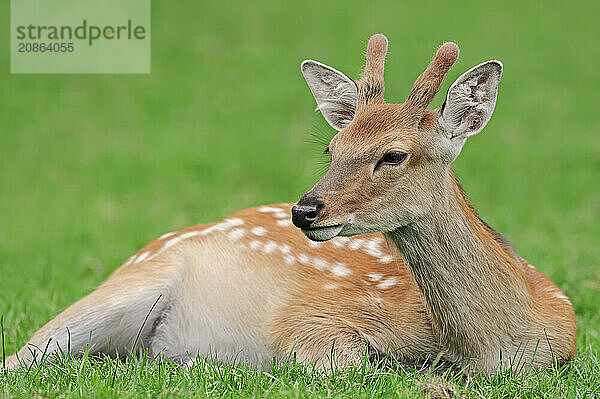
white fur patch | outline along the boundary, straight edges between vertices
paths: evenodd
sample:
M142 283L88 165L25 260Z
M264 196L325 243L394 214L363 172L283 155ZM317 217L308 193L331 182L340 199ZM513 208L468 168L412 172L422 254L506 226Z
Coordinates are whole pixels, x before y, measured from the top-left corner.
M290 265L294 265L296 262L296 258L292 255L290 246L286 244L278 244L274 241L270 240L265 243L263 243L257 240L251 240L248 245L253 250L261 250L265 253L270 254L274 253L277 251L283 255L283 258L286 264Z
M363 248L364 252L374 257L380 257L384 255L383 251L381 250L380 245L381 239L377 238L373 238L369 240L368 240L363 244Z
M284 227L288 227L292 225L291 221L289 220L278 220L276 221L278 225ZM287 215L283 216L286 217L287 217Z
M164 251L186 239L200 235L203 232L197 231L190 231L176 236L165 242L165 243L162 248L153 255L152 258L156 257L158 255Z
M393 286L396 285L397 281L397 278L395 277L390 277L380 282L377 286L379 288L385 289Z
M175 232L168 232L162 235L158 238L160 240L168 238L175 234Z
M237 218L228 218L224 220L199 232L203 235L207 235L213 232L218 231L226 231L233 227L239 226L244 224L244 220Z
M289 265L294 265L296 261L296 258L294 256L290 255L285 255L284 258L285 262Z
M300 254L299 256L298 254L298 259L301 263L305 264L309 264L310 262L310 257L305 254Z
M383 275L378 273L373 272L369 272L371 273L366 274L366 277L370 279L371 281L376 282L382 279L383 277Z
M352 239L348 245L348 249L349 248L353 250L358 250L362 245L365 240L360 238L354 238L356 239Z
M331 290L339 288L339 285L335 283L325 283L327 284L323 285L323 289L327 290Z
M342 248L350 241L350 238L348 237L338 236L331 239L331 242L335 247Z
M273 207L271 206L262 206L258 208L258 211L262 213L281 213L284 211L280 208Z
M278 246L275 242L271 241L269 241L264 245L263 250L266 253L271 253L275 251L275 248L276 250Z
M322 271L323 270L327 269L329 267L329 263L325 260L322 258L318 257L314 257L312 260L311 265L317 269Z
M289 245L285 244L280 244L279 246L279 250L284 254L291 254L291 247Z
M257 236L264 236L267 232L267 230L263 227L259 226L255 226L257 227L254 227L250 230L252 234L256 235Z
M226 231L234 227L245 224L243 220L239 218L228 218L201 231L195 230L177 235L176 231L163 234L159 239L164 239L171 238L164 242L163 246L153 254L146 252L137 257L135 255L126 262L126 265L134 263L138 263L146 260L148 261L153 259L165 251L177 244L187 239L200 235L207 235L216 231ZM245 229L243 233L239 231L230 236L231 239L241 238L245 233ZM241 236L236 238L235 237L241 234Z
M141 254L136 258L134 263L140 263L147 259L151 252L149 251L145 251L145 252Z
M238 228L231 230L228 234L228 238L235 241L235 240L239 240L241 238L246 235L247 232L246 229L242 228Z
M336 263L331 266L331 272L335 275L340 277L344 277L349 275L353 272L344 265L340 263Z
M557 292L553 294L553 297L560 299L569 304L571 304L571 303L568 297L560 292Z

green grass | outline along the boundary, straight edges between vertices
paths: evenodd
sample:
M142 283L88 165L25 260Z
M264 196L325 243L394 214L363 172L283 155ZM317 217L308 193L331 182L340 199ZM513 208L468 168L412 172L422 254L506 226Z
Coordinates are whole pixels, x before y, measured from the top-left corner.
M408 371L398 365L382 368L374 368L366 365L342 371L337 370L319 371L309 366L291 363L263 372L257 372L245 366L233 366L206 360L201 360L188 370L166 362L150 365L146 362L123 362L109 358L100 360L87 358L58 362L48 367L37 367L14 374L2 379L12 394L24 396L36 395L47 396L98 397L136 396L155 397L193 396L204 397L236 397L240 396L267 397L328 397L332 396L351 397L413 397L426 396L439 398L464 397L570 397L579 398L600 396L598 358L591 359L592 354L587 352L588 359L578 358L571 365L549 371L532 372L516 377L508 373L491 378L480 377L467 379L456 373L448 372L440 374L428 370Z
M344 374L322 375L300 366L277 369L267 374L206 363L187 371L168 366L78 360L40 370L0 376L0 396L175 396L181 393L205 396L419 396L440 381L466 397L578 397L600 395L600 112L597 1L581 1L558 4L513 1L497 2L370 2L321 3L191 2L184 4L154 1L152 11L152 73L148 75L9 75L9 38L0 40L0 312L4 321L7 354L15 351L39 327L71 303L94 289L111 271L146 242L167 231L217 219L235 210L265 203L297 200L318 178L318 148L309 143L315 105L298 67L303 58L316 58L355 77L362 67L365 42L372 33L384 32L390 40L386 77L386 100L401 102L439 44L452 39L461 46L461 57L447 78L443 90L468 67L496 57L505 64L496 111L485 132L469 140L454 168L481 217L508 237L518 252L554 280L573 301L579 326L577 359L567 368L534 374L465 380L449 376L440 379L394 369L351 370ZM8 1L0 5L3 25L9 27Z

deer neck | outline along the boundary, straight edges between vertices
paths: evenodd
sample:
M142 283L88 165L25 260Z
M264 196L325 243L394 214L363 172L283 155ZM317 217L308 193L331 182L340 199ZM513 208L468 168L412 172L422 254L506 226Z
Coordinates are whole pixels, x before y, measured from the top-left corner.
M398 229L388 234L404 258L422 292L431 315L433 324L453 360L500 356L500 352L513 352L510 347L523 337L519 331L528 331L533 315L533 300L523 273L512 250L497 234L481 221L467 201L451 171L447 180L440 189L434 212L411 224Z

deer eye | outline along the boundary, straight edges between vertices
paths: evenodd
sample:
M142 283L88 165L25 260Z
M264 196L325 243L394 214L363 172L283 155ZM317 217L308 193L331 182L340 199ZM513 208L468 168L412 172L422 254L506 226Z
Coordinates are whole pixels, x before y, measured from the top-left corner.
M392 165L398 165L402 163L407 157L407 153L393 151L385 154L381 160L377 164L376 168L381 165L383 164Z

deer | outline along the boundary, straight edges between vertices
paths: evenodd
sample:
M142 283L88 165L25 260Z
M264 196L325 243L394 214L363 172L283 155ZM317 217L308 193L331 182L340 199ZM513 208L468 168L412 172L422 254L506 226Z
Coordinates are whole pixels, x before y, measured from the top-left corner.
M146 245L115 270L103 284L40 328L18 352L7 358L5 367L10 370L46 362L63 355L100 354L121 358L145 354L187 365L204 356L227 362L244 362L260 370L294 355L297 362L314 364L323 369L359 366L372 355L390 356L405 365L428 359L442 359L468 375L478 372L490 375L505 369L547 368L571 360L575 354L577 332L573 307L565 294L550 279L516 253L506 239L480 219L459 185L451 166L468 138L480 132L489 121L495 106L503 66L498 60L487 61L468 70L449 87L443 107L434 110L426 109L437 94L445 76L458 57L458 46L450 42L442 45L425 71L418 77L404 103L394 104L384 102L384 66L389 40L378 33L368 40L364 71L357 82L332 67L313 60L304 60L300 68L323 117L337 132L325 150L332 157L328 171L296 204L280 203L242 210L214 223L197 225L165 234Z

